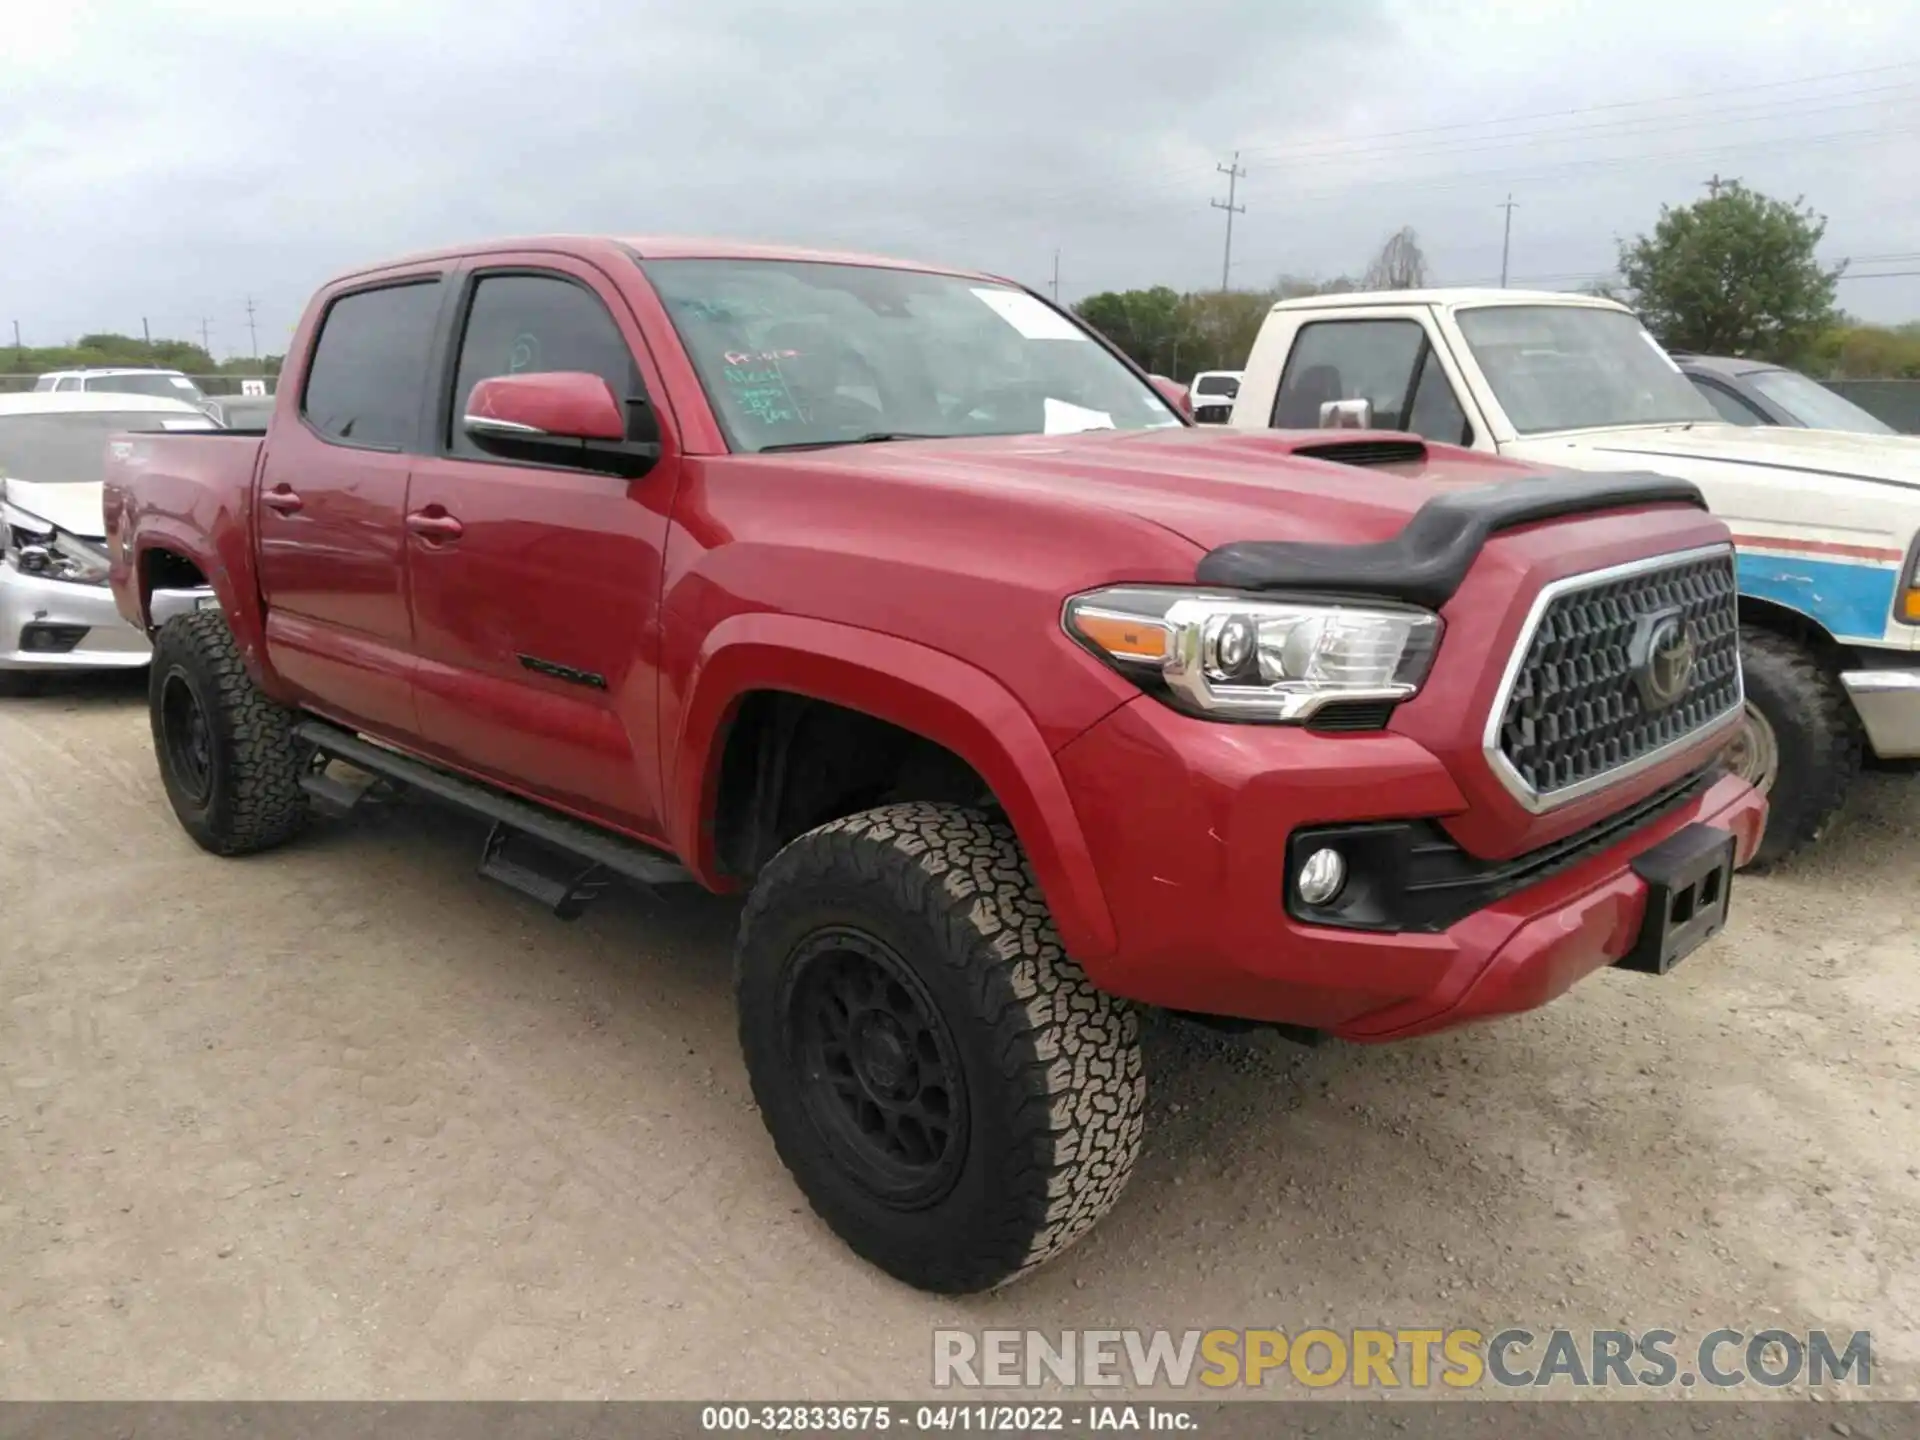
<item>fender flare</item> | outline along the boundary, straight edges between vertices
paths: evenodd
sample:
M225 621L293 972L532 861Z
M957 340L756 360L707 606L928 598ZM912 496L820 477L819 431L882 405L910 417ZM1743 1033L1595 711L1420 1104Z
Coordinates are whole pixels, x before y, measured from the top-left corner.
M1030 714L999 681L963 660L905 639L831 621L755 612L727 618L707 634L688 678L667 784L667 825L676 850L711 888L722 888L711 820L730 723L746 693L769 690L802 695L868 714L944 746L972 766L998 799L1028 855L1066 949L1077 958L1105 956L1117 948L1117 934L1085 835L1054 757Z
M228 564L219 540L150 521L141 525L135 536L131 574L136 590L131 598L137 609L137 625L151 634L151 586L148 582L148 561L152 551L163 550L190 560L206 578L232 631L243 660L256 683L268 694L283 700L288 693L266 657L263 609L259 600L247 531L237 537L242 547L239 569Z

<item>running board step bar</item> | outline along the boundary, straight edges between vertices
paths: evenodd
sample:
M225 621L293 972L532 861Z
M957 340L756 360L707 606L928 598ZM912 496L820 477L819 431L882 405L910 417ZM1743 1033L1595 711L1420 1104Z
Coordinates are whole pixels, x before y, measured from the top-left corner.
M339 760L376 776L492 822L478 872L532 897L565 919L575 919L615 876L649 887L691 881L690 872L669 857L642 844L369 741L332 723L310 718L297 724L295 735L323 757ZM340 779L317 770L302 778L302 786L326 809L350 808L360 793ZM557 877L528 852L536 850L566 862L569 873Z

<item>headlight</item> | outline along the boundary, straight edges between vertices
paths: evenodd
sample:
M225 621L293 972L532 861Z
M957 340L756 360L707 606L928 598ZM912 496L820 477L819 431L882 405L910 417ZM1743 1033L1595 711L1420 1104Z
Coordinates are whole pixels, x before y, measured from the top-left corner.
M64 532L15 506L6 505L0 513L0 525L4 526L4 560L26 575L71 583L96 585L107 582L111 561L104 547Z
M1417 693L1438 647L1443 622L1429 611L1383 604L1270 600L1232 593L1142 587L1115 587L1076 596L1066 604L1064 622L1069 633L1127 675L1147 683L1184 708L1220 718L1270 722L1301 722L1332 701L1398 702Z

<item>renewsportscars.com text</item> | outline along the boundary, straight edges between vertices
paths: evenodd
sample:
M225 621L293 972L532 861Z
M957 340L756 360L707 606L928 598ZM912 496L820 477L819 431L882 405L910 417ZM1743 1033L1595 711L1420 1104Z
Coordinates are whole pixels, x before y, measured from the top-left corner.
M1871 1333L1719 1329L1689 1341L1667 1329L1582 1331L1512 1327L1490 1332L1465 1328L1332 1329L1072 1330L1053 1332L1009 1330L935 1330L933 1337L933 1383L937 1388L1158 1387L1259 1388L1289 1380L1316 1389L1342 1385L1363 1390L1495 1387L1537 1389L1556 1387L1641 1389L1845 1384L1872 1384Z

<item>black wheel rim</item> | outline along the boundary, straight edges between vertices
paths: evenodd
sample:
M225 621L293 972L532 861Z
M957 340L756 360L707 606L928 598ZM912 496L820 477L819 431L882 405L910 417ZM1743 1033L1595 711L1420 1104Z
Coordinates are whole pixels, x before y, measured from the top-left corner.
M184 674L177 670L168 675L163 683L160 710L162 729L169 769L179 787L196 806L204 806L211 797L213 769L213 744L211 727L205 708Z
M864 932L838 928L815 933L797 947L787 967L786 1022L788 1049L807 1114L853 1179L879 1198L902 1209L923 1206L942 1198L956 1181L966 1150L967 1107L963 1078L951 1033L920 979L892 948Z

